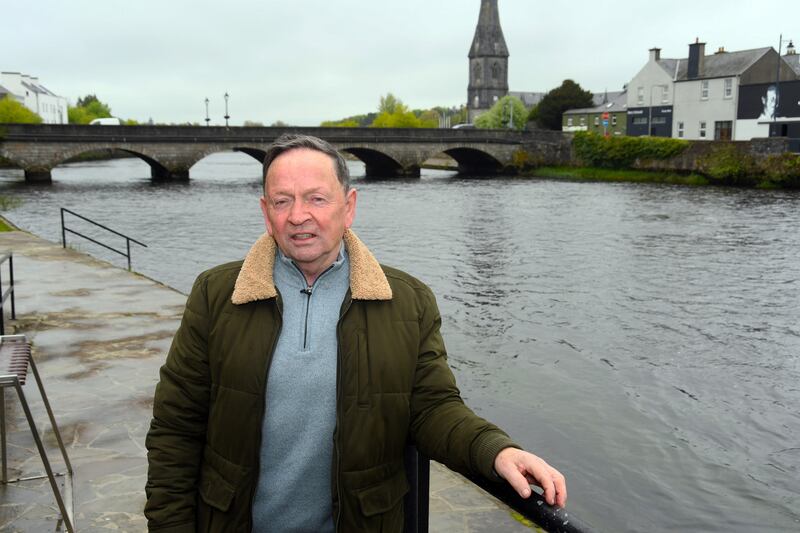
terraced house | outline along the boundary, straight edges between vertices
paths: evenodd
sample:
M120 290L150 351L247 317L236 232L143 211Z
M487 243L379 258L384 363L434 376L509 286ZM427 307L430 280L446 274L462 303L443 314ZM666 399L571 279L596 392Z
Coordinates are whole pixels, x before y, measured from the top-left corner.
M626 119L627 113L627 92L623 91L594 94L595 106L590 108L574 109L565 111L562 116L562 131L590 131L601 135L612 136L626 135L627 125Z

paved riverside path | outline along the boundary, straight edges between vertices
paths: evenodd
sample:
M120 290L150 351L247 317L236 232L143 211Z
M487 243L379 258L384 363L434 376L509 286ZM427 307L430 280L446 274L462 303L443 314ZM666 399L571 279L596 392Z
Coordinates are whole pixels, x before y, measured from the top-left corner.
M142 511L145 499L146 457L144 441L152 412L152 397L161 366L181 316L186 296L171 288L22 231L0 233L0 253L13 251L17 321L6 321L6 332L25 333L33 344L33 353L75 472L74 488L75 516L78 531L147 531ZM510 510L467 481L435 462L431 465L430 532L508 532L533 530L514 518ZM0 531L55 531L59 512L46 479L0 486ZM44 472L15 393L6 391L8 431L9 478ZM63 471L63 463L37 390L30 377L24 390L48 449L48 455L56 470ZM7 265L2 266L3 289L8 286Z

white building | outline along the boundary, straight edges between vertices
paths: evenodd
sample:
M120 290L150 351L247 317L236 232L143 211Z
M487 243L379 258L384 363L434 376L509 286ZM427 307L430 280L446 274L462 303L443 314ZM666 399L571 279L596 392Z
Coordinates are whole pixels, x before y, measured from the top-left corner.
M784 81L796 78L791 68L781 60L776 51L770 47L742 51L728 52L721 48L712 55L705 56L705 43L695 42L689 46L689 58L682 61L677 70L675 90L674 136L694 140L748 140L752 138L769 136L769 125L762 120L741 118L740 86L764 83L774 81L780 64L780 76Z
M661 58L661 49L653 48L649 50L649 59L642 69L633 77L627 85L627 136L639 136L646 135L668 137L672 136L674 82L678 60Z
M68 124L67 102L66 98L56 95L43 86L36 77L14 72L0 72L0 94L7 93L4 97L12 97L40 116L44 123L55 124Z

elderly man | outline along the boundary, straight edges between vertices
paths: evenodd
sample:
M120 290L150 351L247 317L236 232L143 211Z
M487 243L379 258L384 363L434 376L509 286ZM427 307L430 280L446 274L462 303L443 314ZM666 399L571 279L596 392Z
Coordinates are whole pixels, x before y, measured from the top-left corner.
M283 136L270 147L264 162L264 195L260 200L267 231L253 246L243 261L221 265L197 277L156 389L153 420L146 440L149 464L146 512L150 531L400 532L403 526L403 497L408 489L402 460L405 443L414 442L421 452L457 470L508 481L525 498L531 494L529 482L542 486L547 503L563 506L567 500L563 475L536 456L519 449L505 433L465 407L447 363L436 300L427 286L405 273L380 264L350 229L355 217L357 194L350 186L346 162L328 143L310 136Z

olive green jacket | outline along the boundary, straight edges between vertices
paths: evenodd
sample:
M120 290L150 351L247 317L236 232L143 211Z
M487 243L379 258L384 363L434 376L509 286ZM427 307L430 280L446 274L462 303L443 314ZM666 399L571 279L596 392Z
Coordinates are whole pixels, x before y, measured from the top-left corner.
M379 265L364 244L348 229L344 238L351 265L349 290L342 305L338 329L337 403L332 476L334 522L339 533L403 531L403 496L408 490L402 459L405 443L414 442L422 453L456 470L493 477L493 460L500 450L513 444L505 433L477 416L464 405L447 362L444 343L440 335L440 315L430 288L403 272ZM252 530L251 507L257 481L262 436L267 371L281 327L281 298L271 279L277 245L266 233L256 242L244 261L219 266L198 276L156 387L152 422L146 441L149 465L145 512L151 532L246 532Z

